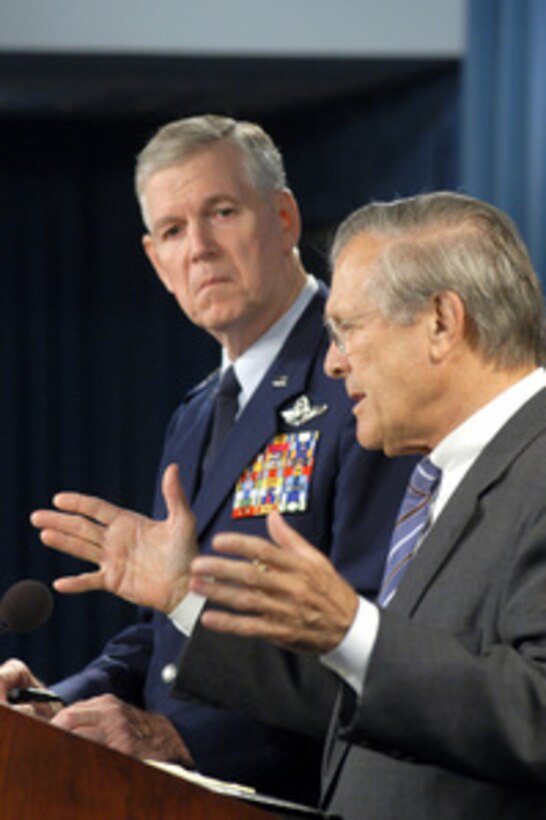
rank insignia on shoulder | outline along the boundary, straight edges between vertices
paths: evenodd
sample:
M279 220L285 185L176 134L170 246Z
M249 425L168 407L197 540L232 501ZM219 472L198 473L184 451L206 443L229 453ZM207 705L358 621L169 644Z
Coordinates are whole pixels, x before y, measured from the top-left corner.
M319 431L303 431L305 432L280 434L273 439L250 466L244 470L237 483L235 490L232 513L233 518L263 516L275 510L284 513L304 512L308 506L310 483L315 461Z
M312 419L326 412L328 408L328 404L324 404L312 406L308 397L302 394L291 407L280 412L287 424L298 427L306 423Z

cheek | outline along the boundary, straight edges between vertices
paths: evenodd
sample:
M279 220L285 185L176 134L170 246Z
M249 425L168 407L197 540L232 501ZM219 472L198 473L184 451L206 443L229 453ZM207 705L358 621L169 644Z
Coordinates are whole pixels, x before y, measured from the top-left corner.
M258 284L261 288L275 285L281 278L279 274L282 270L285 260L285 256L281 238L275 232L259 231L250 236L247 241L238 248L238 259L241 267L245 272L246 278Z
M176 283L176 277L179 266L177 263L177 255L174 253L172 245L161 247L160 251L156 251L154 262L154 266L158 274L163 282L170 290L174 290Z
M185 314L191 318L197 308L196 299L191 290L191 284L187 275L182 269L171 266L167 272L168 280L169 284L167 288L174 296L177 302Z

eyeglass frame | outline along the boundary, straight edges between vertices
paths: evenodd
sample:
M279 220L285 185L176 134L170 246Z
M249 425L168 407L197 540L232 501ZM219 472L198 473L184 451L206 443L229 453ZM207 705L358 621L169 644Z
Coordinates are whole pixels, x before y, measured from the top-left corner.
M361 328L360 322L366 317L372 314L379 312L379 308L372 308L367 311L350 319L342 320L338 320L333 317L324 317L324 326L328 336L330 344L333 343L340 353L346 356L347 350L347 342L345 337L353 330Z

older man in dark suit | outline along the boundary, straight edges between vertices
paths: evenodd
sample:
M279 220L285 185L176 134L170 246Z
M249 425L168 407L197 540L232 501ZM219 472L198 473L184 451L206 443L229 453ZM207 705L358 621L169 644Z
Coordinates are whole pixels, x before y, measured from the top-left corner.
M341 226L333 250L335 273L326 311L333 339L326 365L331 376L343 378L354 405L359 443L393 455L417 451L425 456L412 480L395 529L377 606L359 598L326 561L275 515L269 525L277 546L227 535L216 540L216 549L249 559L250 564L203 557L195 560L193 588L225 607L242 610L243 615L208 610L202 620L207 627L267 638L283 646L320 653L324 662L338 671L341 686L324 768L323 802L345 818L543 818L546 793L546 386L541 289L525 249L510 221L494 208L465 196L443 193L360 209ZM226 644L216 653L217 642L203 628L181 663L179 690L194 690L197 678L207 679L204 653L211 650L220 669ZM252 714L274 714L274 700L252 705ZM199 691L217 702L219 694L211 681ZM223 692L222 702L240 701L242 694Z

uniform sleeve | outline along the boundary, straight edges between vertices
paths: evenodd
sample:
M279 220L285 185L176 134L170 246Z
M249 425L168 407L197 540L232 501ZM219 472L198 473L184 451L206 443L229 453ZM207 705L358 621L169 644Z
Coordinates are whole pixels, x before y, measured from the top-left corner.
M106 693L111 693L136 706L143 707L143 687L150 656L153 636L147 613L140 622L127 628L112 638L104 647L100 655L79 672L54 684L52 688L67 704Z

